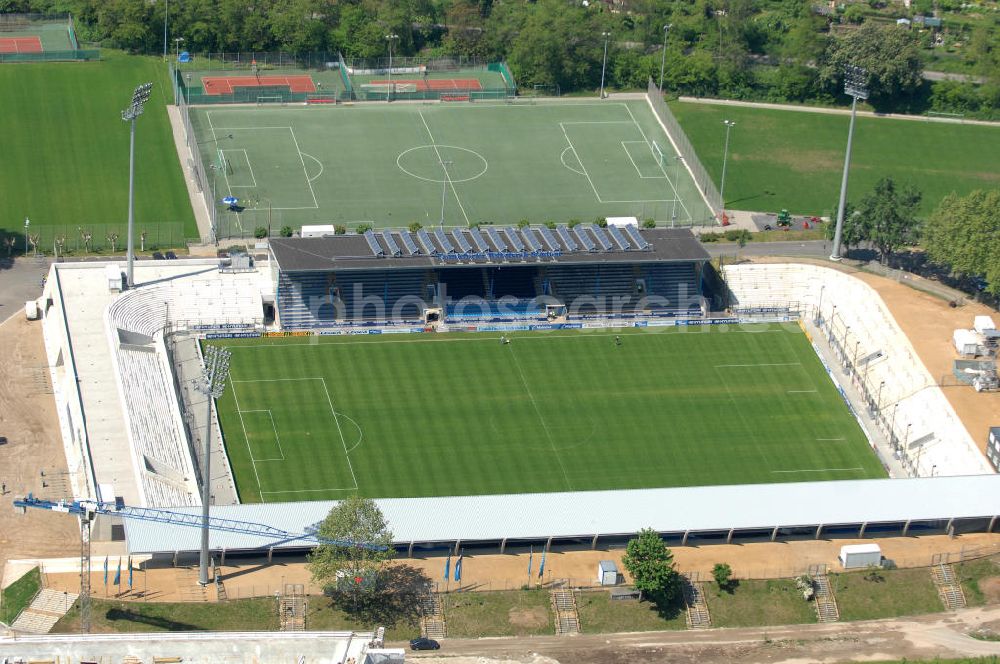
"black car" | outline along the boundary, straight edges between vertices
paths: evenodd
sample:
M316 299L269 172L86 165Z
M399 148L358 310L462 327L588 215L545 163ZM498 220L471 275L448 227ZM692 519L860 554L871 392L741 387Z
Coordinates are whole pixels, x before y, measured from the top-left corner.
M157 252L153 252L152 257L155 260L165 260L165 259L164 255L160 252L156 251Z
M178 258L175 252L171 251L167 251L165 254L165 258L169 260L173 260Z
M435 640L422 637L413 639L410 642L410 646L412 650L436 650L440 648L440 644Z

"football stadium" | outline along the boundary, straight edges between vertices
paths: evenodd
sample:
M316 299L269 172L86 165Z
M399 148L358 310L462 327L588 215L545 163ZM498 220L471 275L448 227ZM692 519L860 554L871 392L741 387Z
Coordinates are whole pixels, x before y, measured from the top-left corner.
M995 531L997 475L876 291L864 281L833 267L806 263L719 264L712 261L691 228L722 217L721 198L655 87L620 99L529 103L517 97L505 65L488 63L347 63L340 56L315 62L202 63L173 71L179 156L214 241L260 233L271 238L246 253L214 259L137 262L131 287L120 262L54 263L39 304L73 495L108 505L97 535L125 540L130 553L172 557L199 550L199 518L207 495L215 522L209 546L224 556L306 550L334 501L355 493L378 501L401 552L617 547L648 526L674 545ZM121 510L144 510L145 518L122 518Z

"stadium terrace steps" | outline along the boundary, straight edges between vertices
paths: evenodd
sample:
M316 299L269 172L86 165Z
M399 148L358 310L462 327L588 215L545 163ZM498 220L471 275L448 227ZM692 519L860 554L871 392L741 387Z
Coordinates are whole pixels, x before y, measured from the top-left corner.
M42 589L35 597L29 607L20 614L11 626L15 631L37 634L47 634L59 619L66 614L78 597L76 593L67 593L49 589Z
M932 579L942 601L947 610L955 610L965 608L967 604L961 585L951 565L942 563L931 567Z
M426 638L435 639L442 639L447 637L447 631L444 613L440 599L436 593L428 593L421 597L419 601L421 616L420 622L421 626L421 636Z
M687 607L686 622L688 629L706 629L712 626L711 618L707 602L704 594L702 585L695 576L682 575L681 577L684 600Z
M580 625L575 596L572 590L557 588L550 591L550 598L554 614L556 635L563 635L576 634L580 632Z
M814 604L817 615L818 622L822 623L837 622L840 618L839 611L834 592L830 584L827 574L824 573L813 576L813 581L815 592L815 600Z

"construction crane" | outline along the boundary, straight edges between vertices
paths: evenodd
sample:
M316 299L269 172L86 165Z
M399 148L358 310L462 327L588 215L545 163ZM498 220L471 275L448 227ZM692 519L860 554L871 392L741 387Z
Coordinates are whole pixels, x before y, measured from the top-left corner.
M113 502L104 502L93 500L71 501L64 500L54 501L37 498L29 494L24 498L13 500L14 507L23 513L29 508L65 513L79 517L81 526L81 548L80 559L81 583L79 599L80 605L81 633L88 633L90 629L91 525L98 514L122 518L196 528L202 528L204 523L201 515L181 513L163 509L126 506L120 499ZM321 538L315 532L295 533L265 524L213 517L208 521L210 530L257 536L270 540L272 545L298 541L309 544L362 548L367 550L384 551L387 547L381 545L343 540Z

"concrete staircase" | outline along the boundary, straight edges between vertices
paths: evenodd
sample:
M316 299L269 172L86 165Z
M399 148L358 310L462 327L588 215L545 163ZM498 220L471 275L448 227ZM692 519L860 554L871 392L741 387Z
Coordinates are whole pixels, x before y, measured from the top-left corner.
M839 613L834 592L830 584L829 579L826 573L822 573L813 575L815 595L814 605L817 614L818 622L822 623L839 622Z
M931 575L939 596L947 610L955 610L965 608L967 604L961 585L951 565L942 563L931 567Z
M553 589L550 594L551 602L555 616L555 625L556 635L576 634L580 632L579 618L574 594L571 590L559 589Z
M48 589L42 589L34 599L29 607L20 614L11 626L15 630L22 632L37 634L47 634L55 624L72 606L79 595L72 593L66 593Z
M420 607L421 617L420 621L421 629L421 636L437 640L442 639L447 637L447 628L441 602L438 596L432 593L429 593L420 598Z
M682 575L681 579L684 599L687 608L686 619L688 629L706 629L712 626L709 610L704 594L702 585L699 581L697 576Z
M307 603L302 584L286 584L284 593L278 599L278 609L280 630L284 632L301 632L306 630L306 623Z

